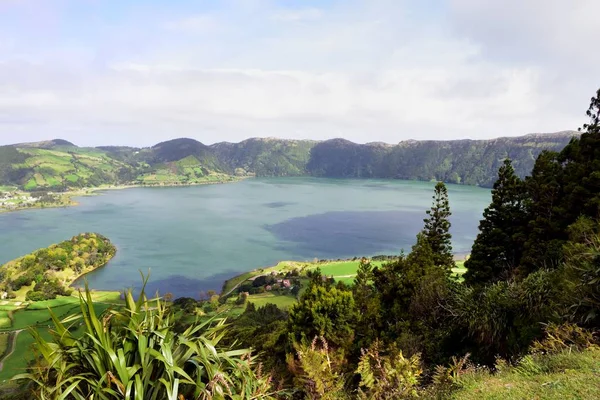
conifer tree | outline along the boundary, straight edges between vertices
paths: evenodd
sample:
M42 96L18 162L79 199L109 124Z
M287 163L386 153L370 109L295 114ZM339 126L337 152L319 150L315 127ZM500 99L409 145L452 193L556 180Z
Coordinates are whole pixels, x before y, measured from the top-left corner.
M452 252L450 228L451 224L449 218L451 214L449 204L447 188L443 182L438 182L435 187L433 198L433 204L431 209L427 211L428 218L425 218L424 235L433 253L435 265L443 268L449 274L454 266L454 262Z
M381 320L380 316L381 310L380 299L373 285L373 267L368 259L362 257L352 288L357 314L357 321L355 329L355 349L358 351L369 346L378 335L380 330Z
M550 152L542 152L536 161L531 177L526 179L528 202L527 238L522 263L519 269L527 273L540 268L556 267L564 260L563 248L568 238L567 231L569 226L577 221L580 216L595 218L600 217L600 147L600 89L592 98L587 114L591 122L584 124L582 136L574 139L558 154Z
M584 131L579 139L575 139L560 152L559 160L565 167L563 184L565 193L565 200L563 204L564 213L563 218L568 224L574 223L581 214L597 219L600 215L600 96L600 89L598 89L596 96L592 98L586 114L590 119L590 123L584 125L582 130Z
M465 263L467 271L463 277L468 284L484 284L494 282L500 279L509 277L518 265L522 256L525 237L524 233L526 221L525 202L526 197L523 182L515 173L510 160L506 159L500 168L498 178L494 185L492 192L492 202L484 212L484 219L480 221L479 233L474 243L470 257Z
M563 169L561 164L558 160L558 153L547 151L543 151L537 158L531 175L524 180L528 196L527 203L527 237L524 247L524 253L519 267L520 275L524 275L542 267L547 268L557 266L561 258L562 248L567 237L565 227L561 221L565 213L561 206L561 200L563 196Z

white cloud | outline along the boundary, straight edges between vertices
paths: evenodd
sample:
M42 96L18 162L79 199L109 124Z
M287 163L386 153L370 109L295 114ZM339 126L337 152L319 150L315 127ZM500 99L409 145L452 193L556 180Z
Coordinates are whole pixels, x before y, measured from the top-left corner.
M413 2L382 0L340 2L328 9L281 9L260 1L253 0L240 7L182 17L164 16L157 34L152 27L132 33L124 27L110 27L115 39L102 43L103 48L115 49L109 56L79 51L83 43L63 43L21 58L10 52L0 64L0 143L61 137L83 144L113 144L150 145L167 138L187 136L209 143L223 140L236 141L255 136L323 139L341 136L358 142L385 141L393 143L405 139L487 138L574 129L583 123L588 100L598 85L595 68L588 68L589 35L598 29L580 8L547 11L534 7L538 2L509 0L507 7L497 7L472 0L450 0L447 14L416 10ZM568 24L552 24L554 32L544 35L541 30L560 15ZM565 3L550 1L556 8ZM122 37L132 41L123 46Z

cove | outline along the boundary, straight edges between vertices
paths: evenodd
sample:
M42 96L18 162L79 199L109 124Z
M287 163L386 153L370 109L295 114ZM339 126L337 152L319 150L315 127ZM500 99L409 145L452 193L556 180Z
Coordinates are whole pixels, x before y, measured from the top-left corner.
M129 287L139 288L141 280L139 271L151 274L149 290L181 296L198 297L200 292L212 289L219 291L224 280L241 272L264 266L272 265L281 260L305 260L393 254L410 250L418 231L422 229L425 212L431 205L434 183L391 180L341 180L318 178L258 178L230 184L164 188L136 188L108 191L96 196L78 198L80 206L60 209L31 210L0 214L0 264L83 232L98 232L108 237L118 248L117 255L108 265L85 276L93 289L118 290ZM490 190L471 186L448 185L454 252L468 252L477 232L477 227L483 211L490 201Z

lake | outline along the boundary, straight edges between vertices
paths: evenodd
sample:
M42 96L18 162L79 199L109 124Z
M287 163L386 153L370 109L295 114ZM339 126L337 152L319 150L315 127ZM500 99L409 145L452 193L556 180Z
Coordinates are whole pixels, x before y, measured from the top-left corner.
M211 289L219 291L224 280L241 272L287 260L335 259L382 254L399 254L402 249L408 252L422 226L426 210L430 208L435 183L391 180L343 180L311 178L260 178L230 184L160 188L138 188L106 191L99 195L79 198L80 206L60 209L31 210L0 214L0 264L42 247L65 240L81 232L98 232L108 237L118 247L118 253L108 265L86 276L91 288L117 291L127 287L139 287L141 280L139 271L151 273L150 290L173 293L176 297L185 296L198 297L199 292ZM468 252L477 233L477 227L483 211L491 199L490 190L471 186L448 185L449 192L454 252Z

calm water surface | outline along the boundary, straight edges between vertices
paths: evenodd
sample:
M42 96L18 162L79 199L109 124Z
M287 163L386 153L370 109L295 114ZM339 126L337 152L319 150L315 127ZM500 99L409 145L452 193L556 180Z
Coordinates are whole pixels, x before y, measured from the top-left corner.
M306 178L273 178L269 179L252 179L233 184L199 186L179 188L138 188L106 192L101 195L80 198L80 206L61 209L31 210L0 215L0 264L85 231L92 231L107 235L119 249L117 255L107 266L89 274L87 278L92 288L117 290L127 287L137 287L141 281L139 271L151 271L151 289L176 295L197 297L199 291L211 289L219 290L224 279L244 271L273 264L280 260L311 260L315 258L341 258L382 254L398 254L402 249L409 250L423 224L426 210L430 207L434 184L425 182L381 180L341 180ZM483 210L490 202L490 190L474 187L449 185L454 252L467 252L474 240Z

